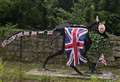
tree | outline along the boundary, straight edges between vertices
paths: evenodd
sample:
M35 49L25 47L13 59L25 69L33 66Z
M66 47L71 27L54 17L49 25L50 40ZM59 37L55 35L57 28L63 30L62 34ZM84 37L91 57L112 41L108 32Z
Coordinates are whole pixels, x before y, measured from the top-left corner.
M65 17L64 19L65 12L66 14L67 12L63 10L65 9L58 8L58 1L56 0L1 0L0 3L1 4L0 7L0 12L1 10L0 15L1 15L0 19L0 23L3 25L7 24L8 23L17 24L19 28L26 29L36 30L39 29L39 30L50 29L54 28L56 25L64 21Z
M95 17L95 8L93 2L93 0L79 0L78 3L75 3L73 8L72 9L71 14L72 12L72 16L71 21L72 19L74 23L87 24L91 22L92 21L94 21ZM88 14L88 12L89 12L89 13Z
M120 7L117 5L120 5L120 1L118 0L98 0L100 1L94 0L78 0L78 3L75 3L73 8L72 9L72 15L73 19L72 17L71 20L77 23L79 23L79 22L83 24L83 23L88 24L91 22L94 22L95 21L95 17L98 16L99 16L99 17L101 21L105 21L107 26L107 30L111 33L117 34L118 35L120 31L120 10L119 12Z
M0 24L3 25L8 24L6 23L17 24L19 28L26 29L34 30L39 29L39 30L50 29L54 28L57 25L66 21L70 21L75 24L85 24L85 25L95 21L95 16L96 18L97 14L102 21L106 21L106 24L108 28L109 32L113 32L115 34L117 33L118 35L120 28L120 5L120 1L118 0L80 0L42 0L0 0Z

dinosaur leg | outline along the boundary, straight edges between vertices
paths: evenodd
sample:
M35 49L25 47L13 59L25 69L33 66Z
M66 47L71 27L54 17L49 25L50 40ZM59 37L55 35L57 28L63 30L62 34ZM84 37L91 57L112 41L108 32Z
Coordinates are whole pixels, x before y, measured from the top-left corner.
M49 60L57 56L62 54L64 51L65 50L59 50L59 51L53 54L54 55L49 55L45 60L43 65L43 69L47 70L46 67L47 64Z
M83 75L83 73L78 70L75 66L72 66L72 67L78 74Z
M88 62L89 68L89 70L85 73L89 73L92 74L96 72L96 63Z

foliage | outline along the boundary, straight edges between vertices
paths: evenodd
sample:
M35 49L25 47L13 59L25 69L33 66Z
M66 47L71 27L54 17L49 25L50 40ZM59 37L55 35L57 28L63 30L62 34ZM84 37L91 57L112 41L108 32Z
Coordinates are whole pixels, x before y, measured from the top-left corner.
M2 77L5 70L4 67L4 65L1 59L0 60L0 79Z
M0 36L2 40L4 37L9 37L7 36L11 34L10 33L21 31L23 30L21 29L17 29L17 27L16 29L17 25L7 24L6 25L2 26L4 25L0 26Z
M120 29L119 23L120 21L120 12L117 11L120 9L120 7L118 6L119 5L120 3L120 1L116 2L118 1L101 0L100 1L92 0L79 0L79 2L74 4L74 7L72 9L72 15L74 18L72 20L77 22L78 24L79 22L83 24L84 23L88 24L95 21L95 17L98 15L101 21L106 21L107 29L109 32L118 33L120 32L119 28ZM109 8L112 7L112 9ZM118 4L116 5L114 4ZM117 10L114 10L115 9ZM112 12L113 11L115 12Z
M72 13L73 19L72 17L73 23L77 23L84 24L88 23L94 20L94 15L95 17L94 12L95 14L95 9L93 4L93 0L79 0L78 3L75 3L73 8L72 9ZM88 12L89 12L89 13L88 14Z
M107 30L107 31L115 34L119 34L120 32L120 13L119 11L120 7L117 5L120 5L120 1L116 0L115 1L107 0L102 0L98 1L94 0L78 0L78 2L74 4L73 8L72 9L72 17L74 18L70 19L75 23L85 24L89 24L95 21L95 17L98 15L101 21L105 21L106 22Z
M24 72L19 69L21 68L17 67L14 67L16 66L12 67L12 69L6 67L6 63L2 61L0 61L0 77L1 79L2 77L1 82L3 81L4 82L4 81L7 82L5 81L13 82L13 80L20 79L22 79L22 76L24 76Z
M119 11L120 7L117 5L120 5L120 1L118 0L113 0L115 1L109 0L101 0L99 1L95 1L96 4L95 5L97 13L100 17L102 21L103 20L106 21L107 28L109 32L113 32L114 34L118 34L120 31L119 32L120 28L119 24L120 22L120 12Z
M118 34L120 31L120 10L119 12L120 6L120 1L118 0L98 0L100 1L94 0L55 0L0 0L0 21L1 25L5 25L9 23L16 25L17 24L19 28L34 30L38 30L51 29L55 27L57 25L63 23L67 21L70 21L75 24L88 24L95 21L96 14L97 15L98 15L102 21L106 21L106 24L109 32L113 32L114 34Z
M91 75L91 81L95 82L99 80L98 79L95 75Z
M0 0L1 5L0 6L0 12L1 10L0 15L2 16L1 18L0 16L1 24L5 24L9 23L9 22L13 24L16 24L20 27L18 28L30 29L34 30L38 29L43 30L47 28L51 28L55 27L56 24L60 23L63 19L60 17L63 15L59 15L63 13L64 15L64 12L60 12L59 10L60 9L56 7L57 3L57 0L48 0L50 1L44 0L41 1L37 0L32 1L34 0L2 0L1 2Z

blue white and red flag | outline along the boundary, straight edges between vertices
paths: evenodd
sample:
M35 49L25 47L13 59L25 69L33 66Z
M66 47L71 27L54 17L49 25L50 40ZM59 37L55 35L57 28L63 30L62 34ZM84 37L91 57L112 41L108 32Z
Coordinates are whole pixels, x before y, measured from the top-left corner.
M103 53L102 52L101 56L100 56L98 61L100 61L98 62L106 66L107 64L107 62L105 58Z
M82 63L86 63L87 61L87 59L85 57L85 41L87 37L88 30L86 28L74 27L66 27L64 28L65 34L65 39L64 37L65 43L65 52L67 55L67 65L70 66L75 66Z

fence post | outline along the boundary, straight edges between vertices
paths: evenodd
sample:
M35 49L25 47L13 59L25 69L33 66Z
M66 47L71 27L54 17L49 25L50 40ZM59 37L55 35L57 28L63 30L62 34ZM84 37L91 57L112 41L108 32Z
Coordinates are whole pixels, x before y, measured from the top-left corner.
M19 55L20 59L19 60L20 66L19 69L21 73L22 70L22 50L23 46L22 42L23 40L23 36L20 37L20 41L19 48L20 46ZM19 82L22 82L22 74L20 73L19 76Z

